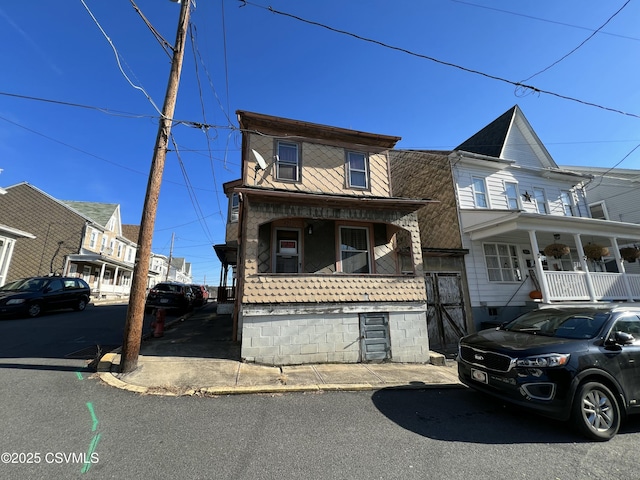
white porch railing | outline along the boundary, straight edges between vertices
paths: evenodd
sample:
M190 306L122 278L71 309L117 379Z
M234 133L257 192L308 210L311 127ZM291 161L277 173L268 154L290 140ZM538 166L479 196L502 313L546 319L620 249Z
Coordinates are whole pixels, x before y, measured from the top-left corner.
M122 296L129 295L130 291L130 286L115 285L107 284L103 283L98 292L98 289L92 289L93 294L101 297L108 296Z
M587 301L591 300L587 284L587 275L589 275L593 286L596 300L626 300L630 297L625 282L625 276L631 292L630 293L634 300L640 300L640 275L596 272L545 272L545 276L549 290L549 301Z

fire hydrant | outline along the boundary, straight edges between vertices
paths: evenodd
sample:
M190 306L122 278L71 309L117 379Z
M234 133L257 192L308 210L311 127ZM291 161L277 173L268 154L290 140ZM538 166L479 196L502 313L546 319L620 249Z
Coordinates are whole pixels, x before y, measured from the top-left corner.
M164 334L165 318L166 314L165 309L161 308L157 308L155 312L155 321L151 322L151 326L154 330L153 336L157 338L163 336Z

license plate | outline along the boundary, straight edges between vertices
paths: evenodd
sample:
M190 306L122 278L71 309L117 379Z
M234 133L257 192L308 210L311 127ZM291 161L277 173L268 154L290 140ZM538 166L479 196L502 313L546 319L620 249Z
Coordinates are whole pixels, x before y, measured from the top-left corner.
M486 372L476 369L471 368L471 378L476 381L483 383L488 384L488 376Z
M169 303L169 300L167 299L160 299L160 303Z

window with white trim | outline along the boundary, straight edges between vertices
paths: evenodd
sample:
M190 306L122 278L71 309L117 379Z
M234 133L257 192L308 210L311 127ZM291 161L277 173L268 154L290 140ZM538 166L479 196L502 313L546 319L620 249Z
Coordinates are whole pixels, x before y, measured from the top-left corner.
M604 201L591 204L589 206L590 213L592 218L598 219L609 220L607 209Z
M369 187L369 160L367 155L362 152L347 151L347 161L346 163L348 187L365 189Z
M514 182L505 182L505 195L507 203L508 208L512 210L517 210L521 208L520 203L518 189L518 184Z
M91 231L89 247L91 248L95 248L97 244L97 239L98 233L94 230Z
M279 141L277 143L276 170L276 178L279 180L296 181L300 181L300 164L299 145L295 143Z
M229 223L233 223L238 222L239 214L239 193L235 192L231 194L230 202L230 206Z
M575 203L573 197L572 191L561 191L560 198L562 203L564 215L569 216L575 216L574 208L575 210Z
M480 177L473 177L472 182L472 187L474 198L475 206L478 208L488 208L487 190L486 187L485 179Z
M540 188L534 188L534 195L533 199L535 203L536 207L536 211L541 214L549 214L549 211L546 199L546 195L544 189Z
M485 260L487 268L488 280L494 282L517 282L522 280L517 251L517 247L514 245L494 243L485 243L483 245Z
M103 234L101 242L101 245L100 252L102 252L106 249L107 241L107 236Z
M352 227L342 226L339 228L340 242L340 271L344 273L362 273L364 274L371 273L370 263L369 236L369 232L368 228L362 227Z

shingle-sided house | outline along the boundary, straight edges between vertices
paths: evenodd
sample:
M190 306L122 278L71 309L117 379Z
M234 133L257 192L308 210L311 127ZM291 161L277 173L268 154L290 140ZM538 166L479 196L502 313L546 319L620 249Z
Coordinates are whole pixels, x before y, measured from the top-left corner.
M390 152L392 189L395 195L412 198L430 198L439 201L438 207L426 206L417 211L427 291L428 308L427 312L428 332L431 349L443 353L457 353L458 339L473 329L464 258L469 251L463 248L459 221L455 187L448 152L434 151L394 150Z
M591 179L592 175L559 168L519 108L515 106L457 147L450 155L459 208L463 245L469 252L465 259L472 311L476 328L488 323L500 323L526 308L532 308L531 300L543 303L578 302L594 303L599 302L640 300L640 276L626 272L626 263L621 256L619 246L640 243L640 226L632 223L593 218L585 194L585 187Z
M0 224L5 224L29 233L36 238L15 243L13 258L6 274L7 281L30 276L54 274L81 276L91 285L94 294L102 296L111 295L124 295L128 293L135 255L136 244L122 235L118 205L83 202L63 202L25 182L6 188L6 195L0 195Z
M245 360L269 364L289 364L323 362L362 362L366 361L429 362L429 348L426 321L426 294L416 210L429 202L392 196L389 174L389 151L400 138L310 123L239 110L238 119L243 134L241 179L225 184L230 206L226 243L215 247L225 269L231 266L235 280L234 333L241 342L241 355Z

